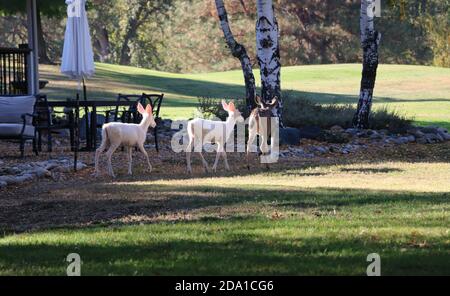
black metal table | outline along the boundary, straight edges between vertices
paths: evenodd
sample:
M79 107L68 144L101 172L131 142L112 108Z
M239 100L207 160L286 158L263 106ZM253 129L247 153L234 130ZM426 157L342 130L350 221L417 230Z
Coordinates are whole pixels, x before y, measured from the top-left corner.
M78 101L72 100L66 100L64 101L48 101L46 106L54 108L57 107L68 108L72 108L76 109L76 114L79 114L79 108L92 108L89 121L86 113L86 123L87 127L86 136L86 146L85 151L94 151L97 146L97 107L131 107L137 103L132 101L102 100L90 100L86 101L82 100ZM77 143L79 143L79 139L77 139ZM79 136L79 133L76 134Z

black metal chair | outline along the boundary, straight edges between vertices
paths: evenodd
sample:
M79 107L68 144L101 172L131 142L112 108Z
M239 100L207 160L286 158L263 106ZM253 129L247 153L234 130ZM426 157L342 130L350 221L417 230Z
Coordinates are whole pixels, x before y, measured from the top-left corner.
M159 152L158 137L158 127L163 119L160 116L160 110L161 106L164 96L164 94L147 94L143 93L142 97L149 101L152 107L155 121L157 124L154 129L155 147L157 152Z
M36 127L38 134L37 145L39 151L42 151L42 133L45 131L47 134L47 148L48 152L52 152L53 148L52 139L52 131L68 129L69 131L71 148L72 152L74 148L75 132L75 126L74 111L73 109L69 109L62 111L56 111L49 107L48 102L46 96L40 96L37 101L36 114ZM56 114L63 114L67 117L65 119L57 118Z
M163 100L164 94L147 94L143 93L142 95L127 95L119 94L117 100L119 103L121 100L125 100L129 102L134 101L136 102L128 110L124 110L120 113L119 106L116 106L114 113L114 121L118 121L126 123L138 123L142 120L142 116L137 112L137 104L140 103L145 107L148 103L152 106L154 118L157 125L154 129L153 132L155 140L155 147L158 153L159 152L158 137L158 125L161 121L161 118L159 117L161 105ZM109 113L107 113L107 118L109 118Z

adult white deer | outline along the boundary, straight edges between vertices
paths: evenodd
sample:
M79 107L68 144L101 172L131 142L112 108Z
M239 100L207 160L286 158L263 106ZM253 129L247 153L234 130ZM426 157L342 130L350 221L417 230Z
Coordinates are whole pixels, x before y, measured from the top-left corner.
M221 155L223 156L226 170L230 170L225 149L225 144L231 135L234 135L234 129L236 122L245 122L239 110L235 106L234 101L227 104L225 100L222 100L222 107L229 114L225 122L221 121L216 121L197 118L188 122L187 128L189 140L186 150L187 169L188 173L192 174L191 159L192 149L195 142L195 151L199 153L203 164L204 171L208 173L208 164L204 158L202 152L203 144L209 143L213 143L217 144L216 158L212 170L216 172L219 159Z
M102 142L100 146L96 151L95 158L95 176L99 176L99 158L101 153L104 152L109 144L109 148L106 153L108 162L108 172L110 176L115 177L111 162L112 155L118 147L122 145L126 147L127 151L129 164L128 165L128 174L132 175L132 148L137 146L146 158L150 173L152 169L149 158L144 146L149 126L155 127L156 123L153 116L152 107L149 103L145 108L138 102L137 110L143 117L139 124L132 124L116 122L113 122L103 125L102 132Z

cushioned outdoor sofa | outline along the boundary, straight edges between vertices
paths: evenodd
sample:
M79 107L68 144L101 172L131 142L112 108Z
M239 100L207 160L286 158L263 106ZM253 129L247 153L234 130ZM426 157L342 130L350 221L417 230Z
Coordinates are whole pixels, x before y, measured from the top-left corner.
M24 157L24 148L26 140L31 140L33 143L33 150L37 156L36 137L36 129L33 125L33 120L36 115L34 113L36 100L36 96L0 96L0 139L18 140L20 144L21 157Z

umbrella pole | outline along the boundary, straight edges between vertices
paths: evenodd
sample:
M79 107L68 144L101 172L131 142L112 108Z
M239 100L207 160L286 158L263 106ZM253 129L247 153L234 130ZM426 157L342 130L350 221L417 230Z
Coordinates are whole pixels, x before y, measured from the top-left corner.
M78 154L79 140L79 97L79 93L77 92L75 108L74 125L75 125L74 130L75 135L74 140L74 170L76 173L77 169Z
M86 134L87 150L93 149L92 148L92 144L89 125L89 110L87 106L85 106L85 110L86 128ZM84 100L86 103L87 99L87 93L84 76L82 79L83 87L83 94Z

